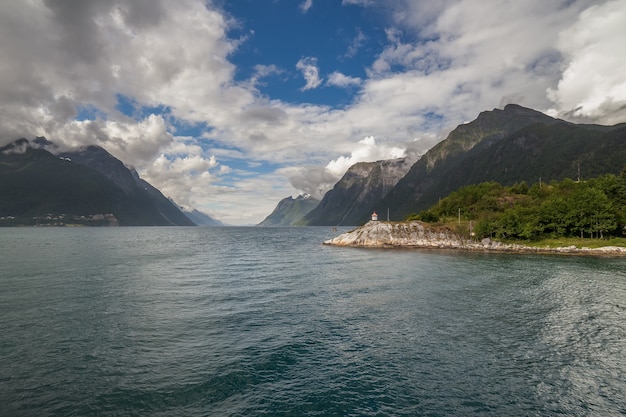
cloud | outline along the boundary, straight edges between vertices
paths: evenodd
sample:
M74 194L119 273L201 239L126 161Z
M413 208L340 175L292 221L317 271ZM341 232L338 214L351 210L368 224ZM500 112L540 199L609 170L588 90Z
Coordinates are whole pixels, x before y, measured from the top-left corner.
M347 58L351 58L355 56L362 47L367 39L362 30L357 28L357 34L348 48L346 55Z
M339 72L333 72L328 78L326 82L327 85L335 86L343 88L355 87L361 85L362 81L360 78L356 77L347 76Z
M226 58L238 45L226 37L227 22L219 12L205 8L202 2L187 0L174 4L142 1L95 1L67 2L50 0L44 3L32 2L4 5L0 18L0 35L11 42L3 42L0 51L5 56L12 56L12 64L0 66L0 75L4 81L0 88L3 98L0 124L6 132L21 131L25 134L43 126L45 131L52 124L63 124L73 116L67 109L76 111L79 106L92 106L115 118L117 114L117 96L122 93L144 106L159 106L165 104L171 109L172 116L191 121L218 123L228 117L227 108L253 102L253 94L232 84L234 67ZM67 110L60 115L61 107Z
M372 135L363 139L358 142L358 148L351 152L349 157L342 156L329 162L326 166L327 171L337 178L341 177L349 167L359 162L368 162L380 160L400 158L405 156L405 150L398 147L391 147L384 144L380 145L376 145L376 140Z
M297 64L296 63L296 68L301 71L306 81L306 85L300 89L304 91L317 88L321 85L322 81L319 76L319 69L317 65L317 58L311 57L307 57L299 60Z
M320 201L326 192L331 189L337 181L339 179L327 170L324 166L314 165L302 165L282 168L276 173L287 178L291 186L296 190L298 194L309 194Z
M557 85L566 61L562 52L556 47L560 34L570 28L575 20L594 2L583 0L554 2L547 5L542 1L534 0L512 4L501 2L486 3L474 0L461 0L434 5L424 2L405 2L403 8L395 13L396 25L387 29L388 42L369 69L359 100L350 108L350 112L361 113L367 124L382 124L405 127L404 135L397 129L397 134L403 136L450 130L460 122L473 119L479 111L492 108L514 100L523 105L545 111L554 105L545 89ZM395 137L393 132L384 135ZM621 38L614 32L613 37Z
M258 89L284 80L286 72L271 62L259 63L250 77L242 81L231 57L247 39L229 39L233 25L239 25L210 2L191 0L172 2L148 0L86 0L79 2L43 0L23 2L4 2L0 8L0 54L5 57L0 66L0 145L22 137L45 136L63 146L98 144L141 172L149 181L179 202L192 205L235 223L238 215L246 223L257 223L285 196L300 190L315 195L331 187L351 163L394 156L395 148L413 156L423 153L458 124L475 118L478 113L513 101L572 120L608 123L624 122L626 72L621 42L626 36L625 1L570 0L509 2L484 2L479 0L395 1L343 0L342 5L368 6L359 13L377 13L385 24L387 37L379 45L364 37L367 32L358 29L346 56L375 54L365 65L366 76L357 77L341 66L324 80L315 57L303 57L296 65L306 82L301 92L325 85L346 88L353 98L338 105L286 102L271 97L271 88ZM123 97L136 107L132 118L121 112ZM248 161L276 168L273 172L260 174ZM368 137L385 138L385 142L361 140ZM88 112L93 120L75 120Z
M283 71L275 65L263 65L259 64L254 66L255 71L253 75L249 81L250 88L256 88L259 84L264 85L260 80L267 77L274 75L279 75L283 73Z
M156 158L152 164L143 171L143 175L148 182L159 184L159 188L165 195L174 197L177 203L189 208L197 207L204 197L207 190L212 190L216 181L216 176L210 172L210 169L215 168L218 164L214 157L206 159L199 155L190 155L183 157L170 158L163 153Z
M556 88L548 88L548 94L563 114L585 121L592 121L613 124L626 120L626 54L618 53L623 47L626 31L626 1L618 0L591 7L583 12L574 24L560 33L557 46L565 58L566 64Z
M305 0L300 6L301 11L304 13L308 12L308 11L313 5L313 0Z
M375 3L374 0L342 0L342 5L353 5L370 6L374 4Z
M307 193L318 199L322 199L325 193L330 190L343 175L349 167L359 162L371 162L379 160L392 159L399 158L407 156L408 152L403 148L388 145L384 143L378 144L374 137L370 136L361 140L356 144L356 148L350 152L350 156L341 156L331 161L324 166L315 166L311 165L285 168L280 170L280 173L288 178L291 185L300 193ZM411 152L409 158L414 161L417 161L417 156Z

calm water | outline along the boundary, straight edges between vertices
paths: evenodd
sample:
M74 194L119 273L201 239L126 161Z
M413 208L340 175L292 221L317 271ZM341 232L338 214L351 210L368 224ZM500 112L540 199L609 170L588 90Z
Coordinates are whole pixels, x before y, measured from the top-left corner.
M333 235L329 228L84 228L0 229L0 416L471 416L626 416L626 259L583 257L469 254L456 252L367 250L324 247L320 243Z

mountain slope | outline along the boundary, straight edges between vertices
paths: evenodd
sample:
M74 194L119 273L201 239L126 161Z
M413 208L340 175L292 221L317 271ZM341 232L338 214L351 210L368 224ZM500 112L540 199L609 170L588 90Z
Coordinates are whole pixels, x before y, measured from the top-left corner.
M206 214L195 209L189 211L182 209L183 213L198 226L212 227L225 226L222 222L213 218Z
M294 198L290 196L280 201L272 213L265 218L258 226L290 226L294 225L319 204L319 200L314 198L309 195L300 195L294 199Z
M0 149L0 193L3 197L0 201L0 217L12 218L10 224L50 224L53 218L59 224L67 223L137 225L195 225L181 211L157 190L101 148L93 147L56 156L42 148L33 146L24 138Z
M558 180L566 177L577 178L579 165L583 175L588 177L611 173L618 174L626 163L626 127L622 125L613 126L578 125L551 118L535 111L517 106L507 106L505 110L481 113L475 121L458 127L441 143L425 154L384 198L371 207L372 211L390 208L393 219L401 219L411 213L426 209L451 192L462 186L493 180L508 185L521 181L532 182Z
M299 223L309 225L352 225L360 223L362 218L367 218L371 213L371 206L383 198L405 174L411 166L411 162L404 158L373 162L363 162L353 165L336 184L333 189L326 193L319 205L305 216Z

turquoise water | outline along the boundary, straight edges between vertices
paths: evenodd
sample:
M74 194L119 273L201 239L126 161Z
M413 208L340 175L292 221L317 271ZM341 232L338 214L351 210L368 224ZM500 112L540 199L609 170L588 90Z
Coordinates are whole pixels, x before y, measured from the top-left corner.
M498 416L626 416L626 258L482 254L439 251L367 250L321 246L321 242L335 234L328 228L0 228L0 416L462 416L473 415Z

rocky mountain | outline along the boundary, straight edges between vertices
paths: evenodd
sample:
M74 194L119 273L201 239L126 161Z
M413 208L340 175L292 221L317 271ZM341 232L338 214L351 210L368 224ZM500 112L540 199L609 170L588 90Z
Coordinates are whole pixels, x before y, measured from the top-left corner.
M353 225L362 223L362 219L370 216L372 206L385 197L388 193L407 172L411 166L411 161L404 158L372 162L363 162L353 165L336 184L333 189L327 192L318 206L306 215L298 224L311 225Z
M290 196L280 201L272 213L265 218L258 226L290 226L294 225L319 204L319 200L318 200L307 194L308 195L300 195L294 199L294 198Z
M611 173L619 174L626 164L626 123L614 126L579 125L552 118L534 110L515 105L508 105L504 109L481 113L476 120L456 128L448 137L425 154L383 199L371 206L370 210L390 210L392 219L399 220L412 213L429 208L451 192L463 186L488 181L496 181L508 186L521 181L532 183L569 178L578 179L579 167L583 178ZM360 219L360 224L368 220L365 216Z
M103 225L178 225L191 226L196 225L158 190L142 179L133 171L100 147L92 146L56 155L50 152L51 143L43 138L38 138L31 144L27 139L21 139L0 149L0 224L8 225L25 224L29 225L72 224Z

